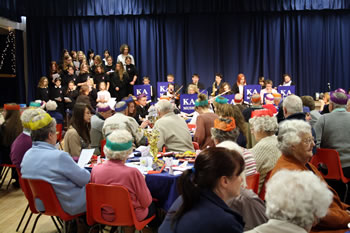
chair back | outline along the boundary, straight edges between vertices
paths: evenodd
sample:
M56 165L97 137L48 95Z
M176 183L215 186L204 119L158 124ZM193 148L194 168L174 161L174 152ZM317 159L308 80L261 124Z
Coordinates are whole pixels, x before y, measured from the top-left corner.
M259 198L262 200L265 200L266 186L266 184L271 176L272 170L268 172L263 183L263 185L261 189L259 194Z
M122 186L114 185L106 185L90 183L86 185L86 196L87 204L86 202L87 212L86 214L87 218L87 222L90 226L96 223L113 226L132 226L134 225L137 230L142 230L155 216L140 222L136 218L135 212L132 204L128 189ZM110 221L106 221L102 216L102 209L105 207L112 208L114 212L114 219Z
M198 142L192 142L194 149L195 150L199 150L200 148Z
M57 137L57 141L60 142L62 138L62 124L56 124L56 129Z
M257 194L258 194L259 184L259 179L260 175L259 173L255 173L255 174L250 175L246 177L247 189L251 189L252 190Z
M317 168L318 168L320 164L323 164L327 166L327 170L328 170L327 174L322 173L322 170L321 172L324 178L327 179L341 180L344 184L350 182L350 178L346 178L343 173L339 157L339 153L336 150L332 149L318 148L316 153L312 158L310 162L312 164Z
M65 212L64 211L61 206L54 190L51 184L45 181L41 180L27 179L23 179L23 180L27 181L29 185L33 195L33 199L35 200L36 198L40 199L43 203L45 210L43 214L50 216L57 216L61 218L62 220L67 221L71 220L81 215L82 214L80 214L73 216L70 215Z
M101 151L100 149L101 154L101 158L102 156L104 159L105 155L103 150L104 148L104 147L106 144L106 139L104 139L100 141L101 147Z
M26 179L22 179L22 176L20 170L17 168L16 168L18 176L18 181L19 179L20 186L28 202L31 212L36 214L39 213L36 208L32 192L29 185L28 181Z

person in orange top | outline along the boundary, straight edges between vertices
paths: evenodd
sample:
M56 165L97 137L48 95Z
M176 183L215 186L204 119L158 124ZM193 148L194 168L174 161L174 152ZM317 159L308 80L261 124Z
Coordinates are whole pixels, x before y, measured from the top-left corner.
M271 178L277 171L284 169L292 170L311 171L322 180L326 182L316 167L309 163L309 161L313 155L312 150L315 144L311 131L311 126L306 122L302 120L288 120L280 124L278 136L278 146L282 153L282 155L276 164L271 174ZM350 221L350 215L348 209L350 206L340 201L339 197L335 190L328 186L328 188L333 194L333 200L328 210L328 214L323 218L313 227L311 232L314 231L333 230L330 232L345 232ZM343 230L341 231L334 231L336 230Z

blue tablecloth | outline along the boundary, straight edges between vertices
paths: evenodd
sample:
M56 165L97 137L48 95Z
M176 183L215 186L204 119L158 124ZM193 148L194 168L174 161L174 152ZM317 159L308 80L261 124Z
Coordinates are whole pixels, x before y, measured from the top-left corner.
M146 182L149 189L151 193L152 197L158 199L159 206L163 208L164 210L168 211L173 203L177 198L179 195L177 191L177 186L176 188L177 180L180 175L175 176L169 174L165 172L158 174L147 174L146 177Z

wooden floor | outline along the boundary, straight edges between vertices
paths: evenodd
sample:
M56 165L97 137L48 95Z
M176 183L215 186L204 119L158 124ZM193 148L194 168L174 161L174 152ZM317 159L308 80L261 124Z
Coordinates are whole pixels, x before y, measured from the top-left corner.
M21 189L14 188L11 184L7 191L6 188L8 180L6 180L4 184L0 190L0 233L15 233L18 224L22 216L27 205L27 201ZM57 231L50 217L42 215L39 219L34 233L53 233ZM37 215L33 215L30 222L27 228L26 232L30 233L32 229L33 224ZM30 210L28 210L27 215L22 224L19 232L22 232L27 219L29 216ZM8 174L8 179L10 176Z

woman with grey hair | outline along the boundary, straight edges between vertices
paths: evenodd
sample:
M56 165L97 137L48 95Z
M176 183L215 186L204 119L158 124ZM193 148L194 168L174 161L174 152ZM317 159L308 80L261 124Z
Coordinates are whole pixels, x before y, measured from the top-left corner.
M271 178L267 184L266 201L266 211L269 221L266 223L257 227L247 233L278 233L282 232L287 233L305 233L310 231L314 223L325 216L332 201L333 194L327 187L326 183L316 176L310 171L293 171L283 170L278 172ZM285 187L287 183L289 187Z
M275 135L278 129L278 125L277 120L269 110L264 109L262 110L256 110L252 112L252 116L249 121L251 128L251 130L257 142L257 144L250 150L254 156L256 162L257 170L260 174L259 181L259 193L262 187L265 180L266 175L272 170L281 154L280 150L277 147L277 138Z
M138 169L136 168L126 166L125 163L128 157L132 152L133 148L132 147L133 137L127 130L121 129L117 129L107 136L106 140L106 144L104 148L104 153L108 159L105 163L97 165L92 169L91 176L91 182L93 183L109 185L117 184L126 187L129 191L133 206L135 210L136 218L140 221L144 220L154 215L156 211L155 206L152 202L152 197L148 188L147 187L144 177ZM107 209L102 212L102 217L106 219L111 218L115 214L110 212Z
M305 171L311 171L324 182L323 177L316 167L313 166L309 161L313 155L312 150L315 144L312 136L310 124L302 120L289 120L281 123L279 127L278 140L278 146L282 153L273 170L272 171L271 176L273 177L276 172L282 169ZM328 185L328 189L333 193L333 200L329 208L326 216L320 219L320 221L314 226L313 230L321 231L322 230L343 230L347 229L347 226L350 221L350 216L347 210L349 206L341 202L337 193ZM288 187L290 192L294 191L293 187ZM286 187L290 183L285 183Z

